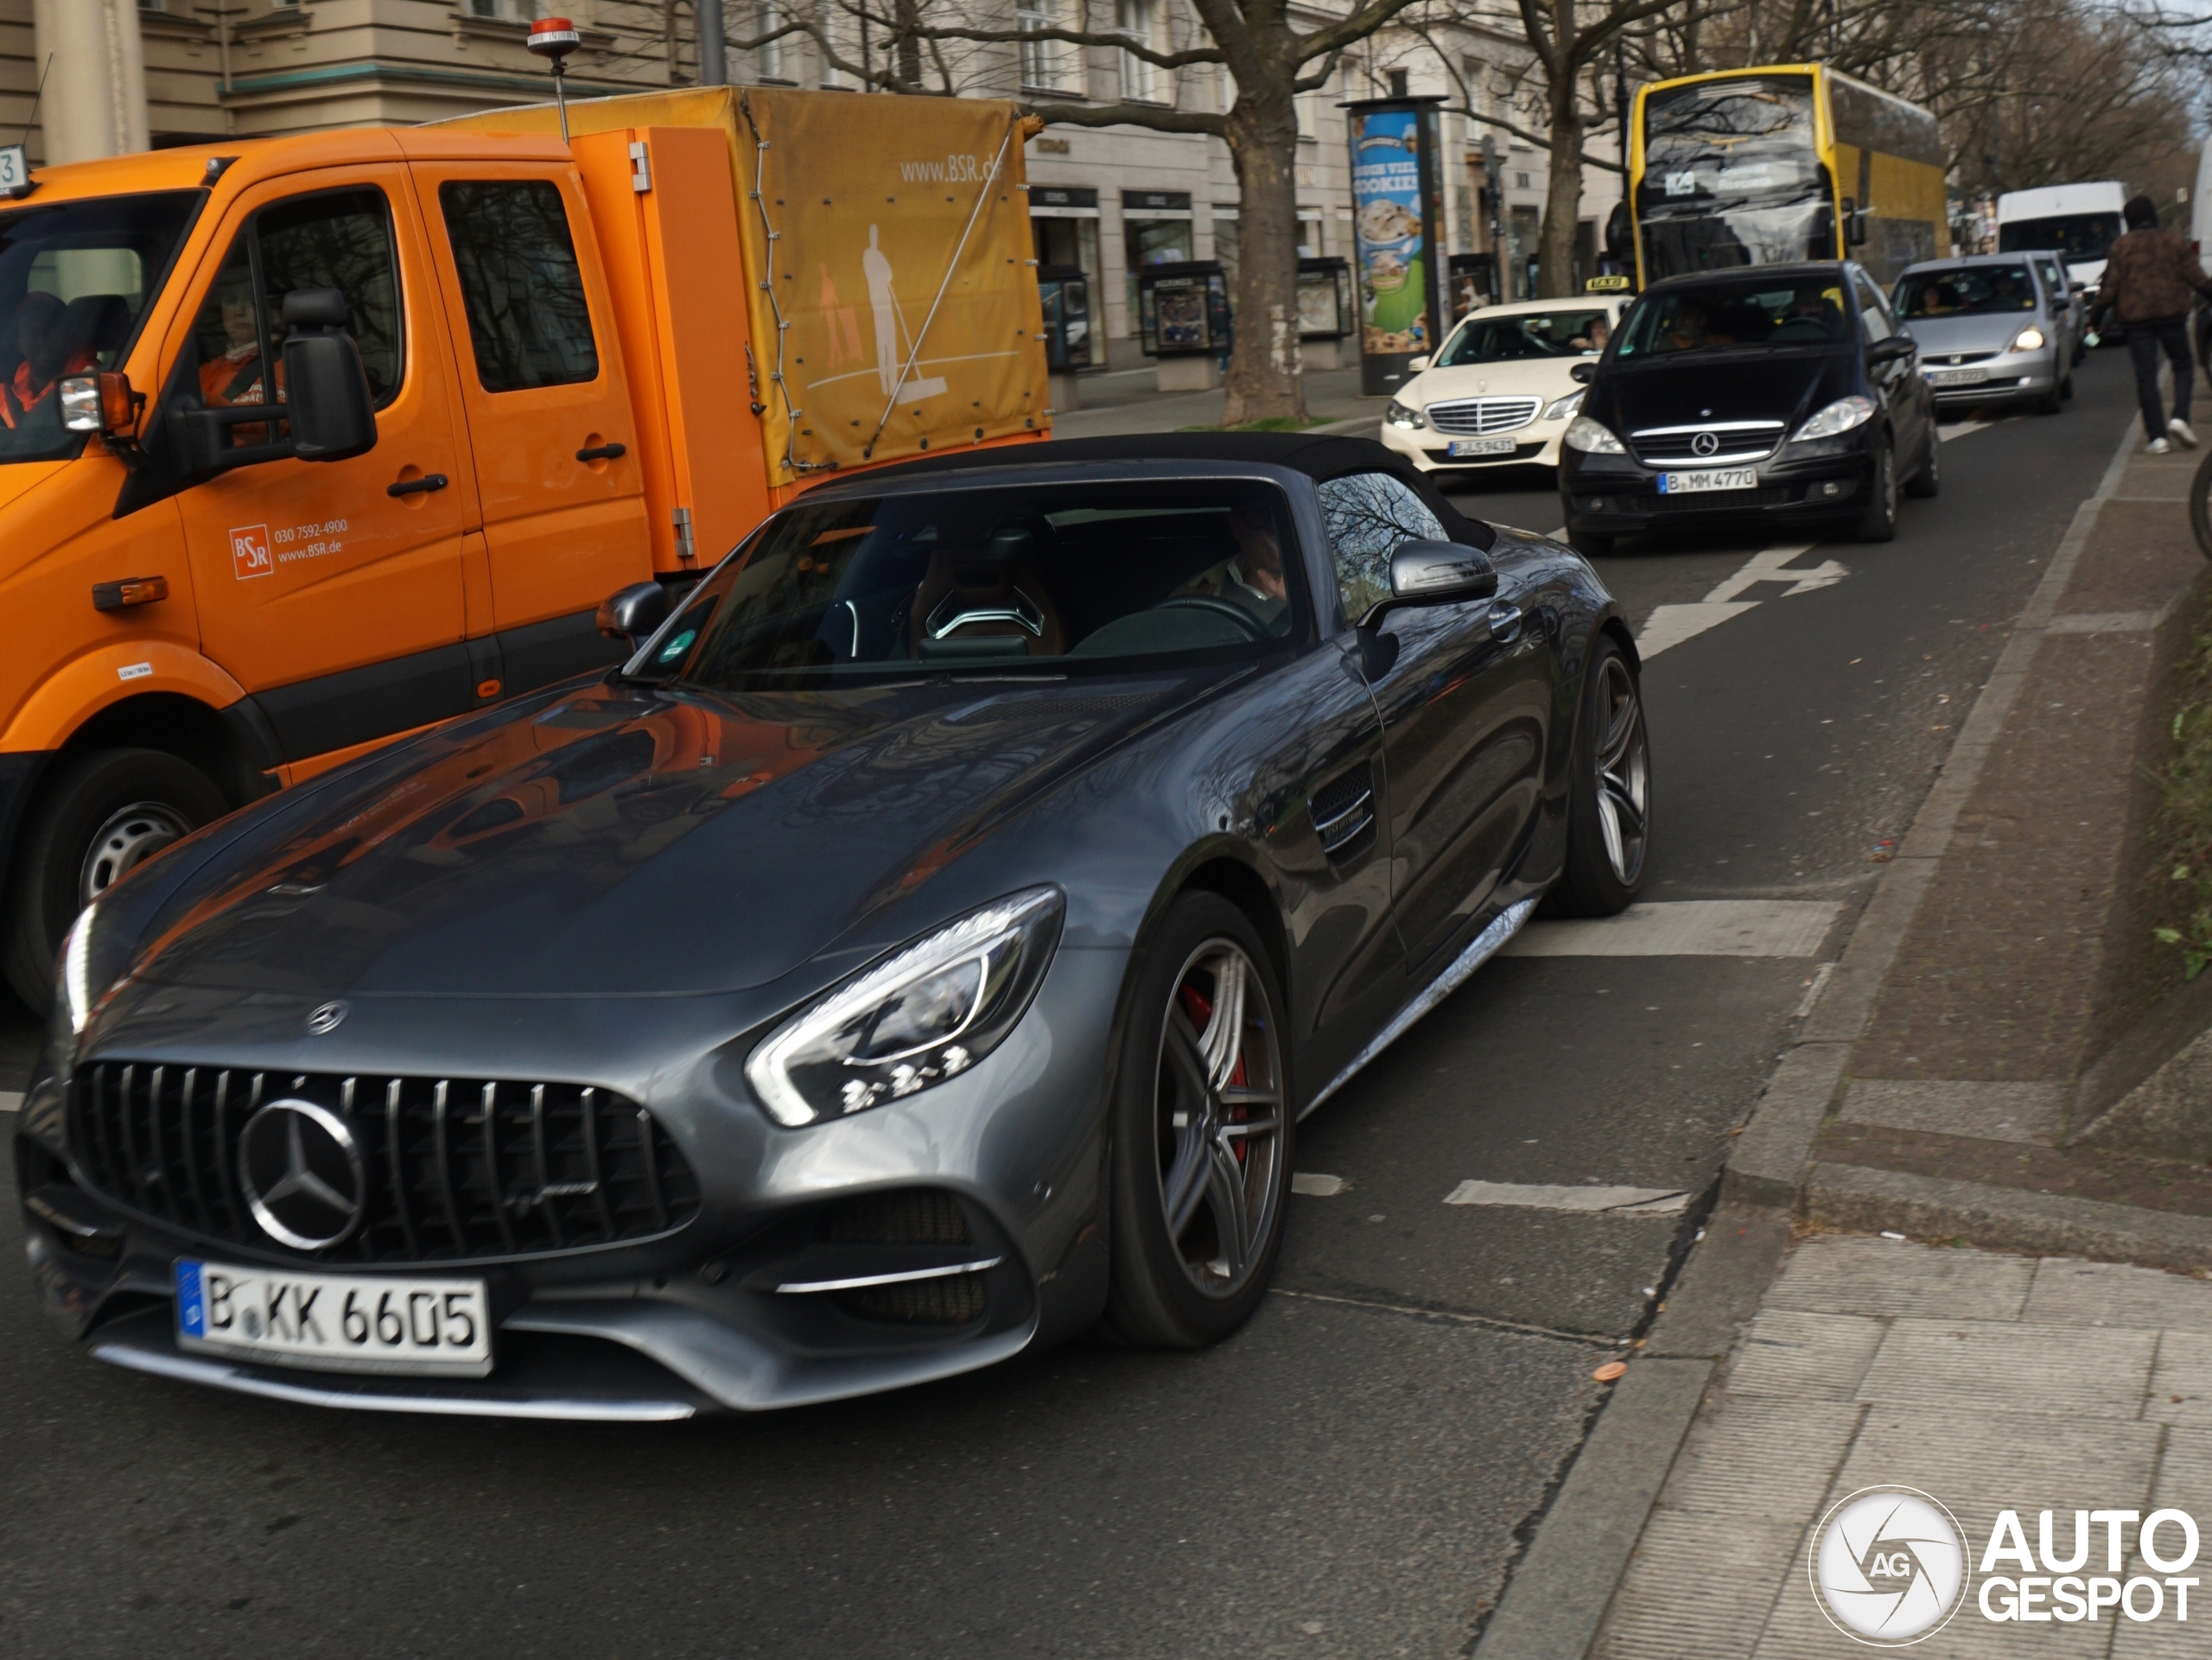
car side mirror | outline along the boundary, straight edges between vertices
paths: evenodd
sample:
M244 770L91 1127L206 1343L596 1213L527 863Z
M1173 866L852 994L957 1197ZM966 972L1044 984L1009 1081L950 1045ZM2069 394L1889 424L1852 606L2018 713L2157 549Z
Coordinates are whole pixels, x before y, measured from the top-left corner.
M1421 539L1402 542L1393 554L1390 565L1391 595L1370 613L1365 624L1371 626L1390 610L1430 605L1465 602L1492 598L1499 588L1497 572L1485 555L1469 545L1446 541Z
M1570 365L1568 372L1570 378L1578 384L1586 385L1593 384L1597 374L1597 366L1595 363L1588 360L1578 360Z
M1915 340L1908 334L1899 334L1871 343L1866 351L1866 360L1871 365L1880 365L1910 359L1916 355L1917 347Z
M1419 355L1408 359L1407 368L1409 372L1417 373L1426 371L1431 365L1432 359L1430 355Z
M620 588L598 607L595 623L601 636L628 641L633 647L658 628L671 613L672 603L669 591L657 582L644 582Z
M362 455L375 447L378 435L372 397L356 343L344 329L348 319L343 295L336 289L296 289L286 295L282 313L289 333L283 349L283 393L296 456L302 461L333 461Z

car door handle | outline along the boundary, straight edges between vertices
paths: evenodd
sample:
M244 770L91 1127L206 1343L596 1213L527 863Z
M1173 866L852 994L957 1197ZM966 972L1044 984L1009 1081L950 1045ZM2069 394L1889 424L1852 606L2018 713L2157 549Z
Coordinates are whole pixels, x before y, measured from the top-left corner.
M393 498L402 498L410 495L434 492L447 487L449 481L446 475L439 474L429 474L416 479L397 482L387 487L387 496Z
M1498 601L1491 606L1487 617L1492 638L1499 642L1509 643L1519 635L1524 616L1520 607L1510 601Z
M619 442L580 448L575 452L575 458L578 462L587 462L597 460L620 459L626 452L626 447Z

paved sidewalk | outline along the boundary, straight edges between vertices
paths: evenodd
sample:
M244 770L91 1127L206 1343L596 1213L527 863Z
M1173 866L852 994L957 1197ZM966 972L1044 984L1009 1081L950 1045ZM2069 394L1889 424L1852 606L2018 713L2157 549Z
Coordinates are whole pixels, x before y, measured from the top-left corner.
M2212 1523L2212 1283L2151 1269L1932 1247L1877 1237L1821 1236L1798 1243L1680 1453L1615 1596L1593 1651L1599 1660L1788 1660L1866 1652L1830 1625L1815 1600L1807 1563L1812 1529L1833 1504L1867 1485L1913 1486L1942 1501L1965 1530L1969 1568L1977 1568L2001 1509L2018 1511L2032 1549L2040 1511L2054 1510L2058 1550L2069 1554L2075 1510L2178 1508ZM1979 1573L1956 1616L1911 1652L1923 1657L2113 1657L2119 1660L2204 1653L2212 1644L2212 1601L2190 1600L2190 1623L2126 1621L2107 1609L2097 1624L1998 1625L1980 1615ZM2122 1578L2146 1574L2128 1529ZM2085 1574L2106 1568L2102 1524ZM2162 1530L2157 1545L2171 1555L2177 1536Z
M1220 389L1194 393L1163 393L1155 390L1154 371L1147 369L1078 376L1079 409L1053 415L1054 435L1064 439L1169 431L1219 423L1223 416L1225 393ZM1378 428L1386 398L1362 397L1357 366L1347 369L1309 371L1304 378L1309 415L1327 424L1356 423L1355 429L1366 433L1370 423Z

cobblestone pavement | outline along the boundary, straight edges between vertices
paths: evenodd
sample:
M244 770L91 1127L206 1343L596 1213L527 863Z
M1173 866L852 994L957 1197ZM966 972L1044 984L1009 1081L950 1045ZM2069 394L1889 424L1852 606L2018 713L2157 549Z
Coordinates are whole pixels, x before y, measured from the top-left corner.
M2152 1269L1939 1248L1880 1237L1815 1236L1798 1243L1684 1446L1623 1580L1593 1653L1602 1660L1802 1660L1866 1651L1831 1625L1816 1601L1808 1563L1813 1528L1839 1500L1866 1486L1912 1486L1942 1501L1964 1529L1968 1569L1977 1568L2001 1510L2017 1511L2034 1548L2041 1511L2053 1511L2061 1557L2071 1555L2074 1511L2177 1509L2212 1516L2212 1283ZM1984 1619L1976 1572L1956 1615L1911 1652L1928 1660L2025 1655L2136 1660L2202 1652L2212 1608L2190 1599L2189 1624L2175 1621L2170 1592L2162 1618L2139 1623L2105 1609L2098 1621L2023 1625ZM2131 1527L2119 1578L2159 1575L2144 1564ZM2105 1568L2105 1530L2097 1523L2087 1575ZM2171 1557L2178 1536L2162 1530L2155 1547Z

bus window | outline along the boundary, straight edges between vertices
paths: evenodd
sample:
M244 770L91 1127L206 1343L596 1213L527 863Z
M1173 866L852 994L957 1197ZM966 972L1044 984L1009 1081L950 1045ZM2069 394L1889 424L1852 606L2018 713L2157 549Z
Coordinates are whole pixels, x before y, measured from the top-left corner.
M2069 264L2081 264L2107 258L2111 244L2123 233L2121 216L2114 213L2094 213L2008 221L1999 226L1999 251L2048 251L2059 252Z
M1808 75L1774 74L1724 78L1654 89L1644 102L1644 164L1636 201L1643 234L1646 283L1690 272L1837 256L1832 188L1821 159L1815 130L1814 84Z

